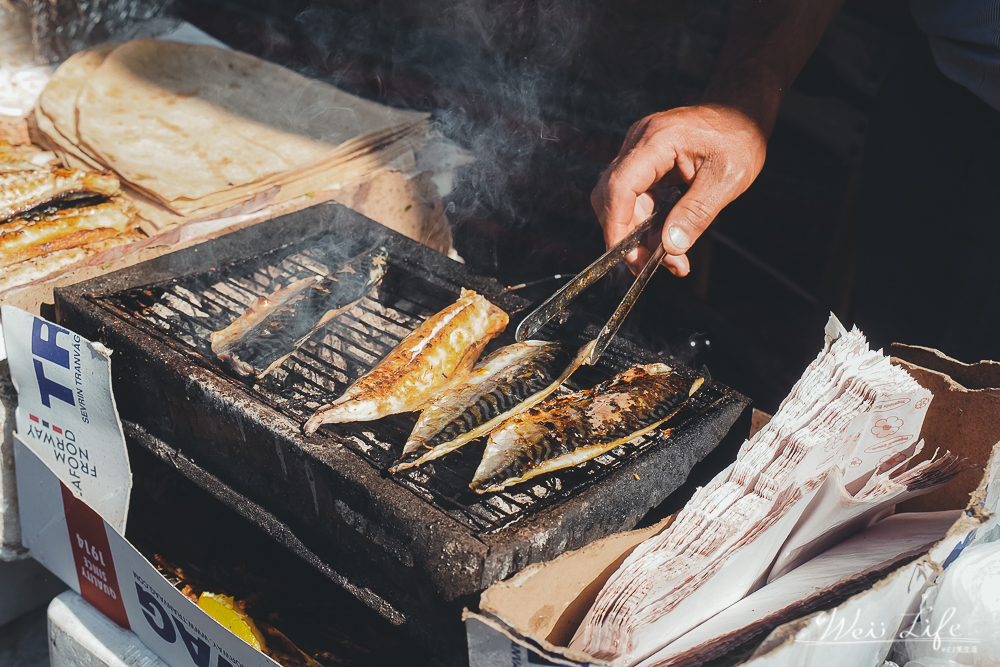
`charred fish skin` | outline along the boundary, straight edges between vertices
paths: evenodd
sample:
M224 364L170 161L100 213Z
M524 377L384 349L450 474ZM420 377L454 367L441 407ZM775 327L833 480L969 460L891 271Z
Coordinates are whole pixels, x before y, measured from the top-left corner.
M322 424L374 420L393 414L421 410L437 392L469 373L487 343L505 329L509 318L505 312L474 291L462 289L460 298L425 321L374 367L356 381L333 403L318 410L303 427L305 434L314 433Z
M296 282L266 299L258 299L241 318L246 318L242 324L239 319L225 329L212 335L213 351L238 374L262 378L278 366L316 331L334 317L350 308L367 294L385 275L389 252L383 247L376 247L352 259L343 267L330 275L310 277Z
M651 364L633 368L588 390L573 393L550 400L508 420L491 434L483 459L470 486L477 494L495 491L557 469L574 466L604 453L623 443L653 430L672 417L705 380L701 377L693 380L671 371L665 364Z
M571 347L564 342L526 341L499 349L477 364L467 379L435 396L421 414L400 458L389 471L396 472L437 458L480 436L504 419L540 401L559 386L583 361L576 361Z

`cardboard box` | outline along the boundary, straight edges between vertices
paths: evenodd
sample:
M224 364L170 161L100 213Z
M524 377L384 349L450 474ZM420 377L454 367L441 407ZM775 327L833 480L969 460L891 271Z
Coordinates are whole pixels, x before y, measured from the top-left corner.
M112 397L109 351L39 317L5 305L3 311L4 331L13 382L19 394L14 441L22 540L30 555L98 610L137 638L167 663L175 667L274 667L277 663L236 636L177 590L123 536L127 516L131 476L123 434Z
M883 658L897 631L893 629L882 643L826 642L831 614L858 619L859 626L893 623L885 617L888 609L900 623L914 615L920 592L931 584L949 558L966 545L977 527L991 515L982 506L990 476L1000 483L1000 366L992 361L967 366L930 349L894 346L894 362L906 368L918 382L936 394L921 431L929 453L938 447L966 456L973 469L932 495L932 505L920 498L919 510L967 509L953 525L946 537L917 559L886 575L868 589L852 596L829 612L821 612L777 627L759 648L750 664L800 666L809 664L826 665L882 664L869 660L880 651ZM649 528L614 535L545 563L532 565L510 579L491 586L481 597L479 613L465 612L471 667L517 667L530 664L554 664L578 666L610 664L566 647L604 584L637 545L669 527L672 516ZM755 413L752 429L762 428L766 416Z

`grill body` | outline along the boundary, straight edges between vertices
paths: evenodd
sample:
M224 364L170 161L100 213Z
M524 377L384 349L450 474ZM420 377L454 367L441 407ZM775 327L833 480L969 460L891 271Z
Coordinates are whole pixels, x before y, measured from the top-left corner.
M525 567L630 527L684 481L693 466L718 444L749 400L710 380L670 422L671 432L658 431L573 470L559 471L496 494L478 496L467 489L484 446L476 442L425 467L390 476L385 471L398 456L416 417L402 414L370 423L330 425L307 437L299 429L314 409L336 396L429 315L456 299L461 286L476 290L513 315L509 331L490 348L511 342L516 322L529 305L494 282L339 205L322 205L252 227L229 236L56 292L57 318L61 324L111 348L116 403L132 440L157 454L246 516L272 523L268 532L312 561L393 622L411 626L427 646L452 642L440 624L475 593ZM389 248L389 269L380 287L348 313L333 320L264 381L249 381L229 375L208 349L207 334L230 323L252 300L311 272L321 272L377 242ZM646 352L624 340L615 340L597 367L583 367L568 384L574 389L589 386L635 364L651 361ZM593 327L558 334L584 340L597 332Z

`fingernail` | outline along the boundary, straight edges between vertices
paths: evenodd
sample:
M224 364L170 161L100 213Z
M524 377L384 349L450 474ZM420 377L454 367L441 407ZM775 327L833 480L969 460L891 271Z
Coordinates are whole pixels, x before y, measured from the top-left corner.
M671 243L680 250L684 251L690 246L691 242L689 237L679 226L674 226L669 229L668 234Z

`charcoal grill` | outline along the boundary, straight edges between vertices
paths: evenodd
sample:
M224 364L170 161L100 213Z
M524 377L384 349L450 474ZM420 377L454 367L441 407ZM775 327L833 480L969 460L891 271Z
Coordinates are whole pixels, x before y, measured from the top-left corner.
M410 627L433 649L450 639L439 623L447 607L524 567L630 527L683 482L692 466L714 448L749 400L715 381L707 382L665 428L620 447L576 469L559 471L484 497L467 489L485 445L478 442L422 467L391 476L386 471L399 454L416 417L399 415L368 423L328 425L308 437L300 427L316 408L333 399L430 315L456 299L461 287L474 289L513 315L509 330L488 349L511 342L515 325L531 305L496 283L341 206L333 204L314 207L243 230L226 237L56 292L58 322L111 348L116 402L132 438L250 517L264 517L283 529L268 531L302 552L387 618ZM389 268L383 282L354 309L332 321L263 381L234 377L210 352L208 334L227 325L255 299L301 277L323 272L379 242L389 249ZM571 390L590 386L630 366L652 360L646 350L618 338L595 367L584 367L567 383ZM597 333L593 325L575 318L548 334L576 338L580 344Z

